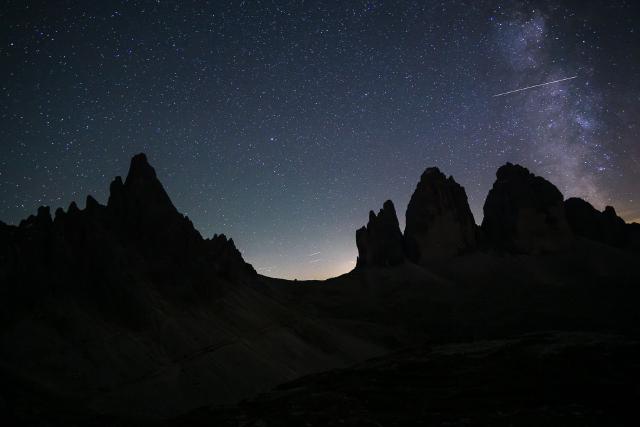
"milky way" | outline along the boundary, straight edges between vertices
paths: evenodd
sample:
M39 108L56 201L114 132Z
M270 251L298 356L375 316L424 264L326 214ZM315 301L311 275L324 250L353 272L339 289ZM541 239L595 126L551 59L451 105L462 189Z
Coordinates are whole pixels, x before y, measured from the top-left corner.
M551 38L546 18L537 10L531 12L527 10L496 24L497 43L502 47L505 61L513 71L512 80L522 83L536 77L552 81L560 80L569 72L581 72L582 81L539 87L509 101L509 117L520 116L517 120L512 120L510 132L526 136L522 161L540 173L546 174L567 196L574 195L586 198L599 208L603 208L607 200L598 183L598 176L612 166L608 149L600 141L601 135L597 132L598 120L601 116L604 105L597 88L592 87L593 71L576 60L565 63L554 48L555 43L562 43L562 32Z
M522 2L456 1L436 2L303 2L105 1L7 2L0 11L0 220L15 224L42 204L65 207L89 193L105 203L111 177L126 173L129 157L144 150L175 203L206 237L222 232L233 237L246 259L267 275L291 278L322 278L348 271L355 263L355 229L366 223L369 209L379 209L385 199L392 199L402 214L423 169L435 165L466 187L476 223L482 220L482 205L498 167L507 161L518 162L555 183L566 196L583 196L599 208L611 203L626 220L640 219L640 154L638 122L640 115L640 12L636 1ZM497 97L497 93L576 75L576 79Z

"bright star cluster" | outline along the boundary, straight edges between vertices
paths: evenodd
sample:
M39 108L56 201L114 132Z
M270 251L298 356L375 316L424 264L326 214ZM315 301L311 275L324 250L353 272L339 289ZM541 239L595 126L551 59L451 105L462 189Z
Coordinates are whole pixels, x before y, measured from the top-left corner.
M508 161L520 163L555 183L566 196L582 196L599 208L611 203L626 220L640 220L640 49L640 3L633 1L320 1L34 1L9 1L0 11L0 220L15 224L45 203L54 209L91 194L104 203L112 176L125 174L132 154L145 152L179 210L188 215L204 237L223 232L233 238L247 260L264 274L289 278L323 278L349 271L355 264L355 229L366 223L368 211L392 198L401 217L423 169L435 165L465 186L477 222L481 221L482 205L498 167ZM576 75L575 79L493 98L494 94Z

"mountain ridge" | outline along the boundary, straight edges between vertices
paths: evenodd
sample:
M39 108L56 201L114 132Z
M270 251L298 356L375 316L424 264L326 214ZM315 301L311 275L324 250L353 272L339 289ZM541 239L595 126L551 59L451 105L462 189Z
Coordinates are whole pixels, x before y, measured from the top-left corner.
M79 416L153 420L168 419L202 406L234 403L304 375L347 366L400 349L421 344L471 341L553 329L615 332L640 338L637 224L626 224L610 208L601 213L583 201L565 200L553 185L520 166L504 165L486 203L492 227L472 224L464 189L437 169L426 169L410 205L415 226L401 233L394 205L388 200L355 235L360 257L355 269L339 277L315 282L289 281L261 276L244 259L232 240L221 234L204 239L187 217L178 212L143 154L133 157L127 178L114 178L106 206L88 196L83 210L74 203L52 214L45 206L16 226L0 223L0 375L25 393L25 405L51 412L58 404L78 408ZM29 419L22 409L12 409L15 420ZM0 389L0 400L12 401L11 390ZM524 198L512 197L523 189Z
M617 215L613 207L607 206L602 213L582 198L574 197L565 200L557 188L544 178L536 176L520 165L507 163L496 171L497 180L487 195L484 206L485 214L481 223L477 225L470 209L465 191L451 176L447 177L436 167L428 167L422 175L407 207L406 213L407 219L404 231L393 225L398 231L386 230L384 226L375 226L378 217L371 210L368 224L357 231L355 240L358 251L356 267L367 265L366 257L383 257L367 245L398 245L397 231L401 234L402 249L396 248L391 260L367 261L371 265L396 264L402 259L419 264L430 263L419 258L432 258L432 264L467 251L499 249L512 251L545 250L550 249L523 247L532 243L501 242L505 237L497 237L507 231L500 231L494 226L507 218L492 219L492 213L501 210L495 206L495 192L500 190L501 183L514 178L522 183L528 178L555 195L555 206L557 221L562 222L562 234L567 239L569 234L635 250L640 246L640 224L626 222ZM18 227L41 226L59 217L80 212L91 212L106 208L128 232L143 233L145 229L159 230L168 223L178 228L175 238L180 234L188 236L181 244L185 248L199 239L216 242L210 245L239 263L244 261L246 269L254 268L245 262L233 241L222 234L206 239L201 236L188 217L178 212L143 152L131 158L129 171L124 181L119 175L110 183L107 205L102 205L89 194L86 198L85 209L79 209L75 201L71 202L66 212L58 207L52 219L49 206L40 206L36 214L20 221ZM392 200L388 200L379 213L383 213L391 207L393 212L386 215L398 222ZM376 233L388 233L397 237L375 237ZM2 228L9 231L12 226L0 221ZM138 229L137 223L155 223ZM438 237L424 237L429 233L441 233ZM517 188L533 194L526 185ZM153 234L140 237L147 239L156 238ZM368 227L378 228L377 232L367 231ZM538 235L542 232L539 228L531 232ZM445 197L438 202L437 197ZM424 223L425 219L433 223Z
M498 251L514 253L544 253L568 250L571 242L578 238L584 238L627 250L637 251L640 246L639 224L627 223L617 215L613 207L608 206L601 212L582 199L573 197L565 200L561 192L549 181L532 173L526 168L517 164L507 163L497 170L496 179L485 200L483 220L479 226L474 220L464 188L457 183L452 176L446 177L437 167L429 167L423 173L407 207L406 215L407 219L404 233L400 233L392 201L387 201L381 211L392 217L385 230L381 228L381 222L371 211L368 224L356 233L359 255L358 260L372 253L381 253L380 247L385 248L402 246L402 255L394 255L392 261L372 263L359 262L355 268L362 268L368 264L379 265L393 265L401 263L400 259L429 267L437 266L441 262L461 254L477 251ZM369 248L363 233L371 227L377 229L378 239L374 238ZM382 242L380 236L395 236Z

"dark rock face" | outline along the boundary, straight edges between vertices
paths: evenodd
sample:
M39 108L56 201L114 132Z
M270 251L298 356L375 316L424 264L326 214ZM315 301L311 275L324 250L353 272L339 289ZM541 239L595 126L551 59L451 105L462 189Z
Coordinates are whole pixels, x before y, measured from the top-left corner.
M85 209L81 210L72 202L67 211L57 209L53 220L48 207L39 207L37 215L25 219L16 227L3 224L0 228L0 271L7 283L21 283L21 286L3 288L3 292L11 294L38 294L38 289L46 293L52 289L82 288L88 282L92 283L90 293L102 288L110 292L116 292L113 284L126 288L126 284L147 277L157 283L198 283L209 277L255 274L253 268L245 263L233 242L222 235L209 240L202 238L189 219L176 210L143 153L133 157L125 184L118 176L111 184L109 202L105 207L88 195Z
M637 232L633 231L637 229L637 224L626 224L623 219L618 216L613 207L607 206L603 212L598 211L589 203L579 198L569 198L564 203L565 212L569 226L575 235L623 249L628 249L637 250L640 243Z
M358 256L357 267L370 266L391 266L400 264L404 261L403 240L394 206L390 200L387 200L377 215L372 211L370 211L368 225L356 230L356 243L359 255Z
M246 271L253 272L253 268L243 260L232 239L228 239L223 235L216 235L211 239L203 239L188 218L177 211L156 175L154 168L149 164L144 154L138 154L132 158L129 171L124 184L120 177L116 177L110 187L110 195L106 210L117 229L129 238L134 239L142 245L143 250L161 271L165 263L184 265L202 264L205 269L213 266L214 272L228 274L241 273Z
M404 235L407 254L412 261L425 265L443 260L472 249L476 246L477 227L468 203L465 190L451 177L447 178L438 168L428 168L422 175L419 183L409 202L406 213L406 227Z
M629 245L629 249L636 252L640 252L640 224L633 222L635 223L627 224L626 228L629 235L630 244Z
M562 194L555 186L546 180L531 173L524 167L508 163L497 170L497 177L483 207L484 217L481 228L488 244L497 249L531 254L557 251L565 247L572 235L565 217Z
M640 224L627 224L616 213L613 207L608 206L601 213L584 200L573 198L563 201L563 195L553 184L519 165L508 163L498 169L495 181L484 204L484 218L481 227L476 226L465 191L452 177L447 177L437 168L429 168L425 170L409 202L406 213L406 229L401 237L393 204L388 200L378 215L370 211L369 224L356 231L356 242L359 254L357 267L396 265L407 261L431 268L441 265L457 256L481 249L533 255L571 250L578 236L629 251L640 252Z
M124 222L136 227L146 225L142 222L165 220L169 221L180 215L175 208L166 192L156 176L155 170L149 164L144 154L138 154L132 158L130 168L124 184L120 177L116 177L110 187L110 196L107 206Z
M110 195L106 211L115 228L127 239L137 242L154 271L159 274L166 265L184 265L194 262L204 251L204 241L189 219L178 212L157 177L154 169L149 164L144 154L138 154L132 158L129 171L124 184L119 176L110 185Z

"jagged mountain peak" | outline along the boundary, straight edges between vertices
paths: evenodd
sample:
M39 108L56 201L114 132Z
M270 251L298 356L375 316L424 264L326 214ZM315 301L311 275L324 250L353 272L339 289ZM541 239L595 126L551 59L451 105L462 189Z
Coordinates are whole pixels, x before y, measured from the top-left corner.
M372 211L369 212L369 220L366 226L361 228L356 231L356 244L358 248L359 255L357 263L357 267L368 266L391 266L399 264L404 261L403 241L394 205L390 199L384 202L382 209L376 214Z
M420 182L425 181L427 181L433 179L446 179L446 175L437 167L433 166L434 167L427 167L421 176Z
M407 254L412 261L424 264L428 264L448 258L475 247L477 230L474 219L469 206L465 190L451 176L447 178L437 167L429 167L423 173L411 198L406 211L406 227L404 235Z
M252 267L245 263L233 241L223 236L210 240L204 240L188 218L177 211L144 154L139 154L133 157L125 183L119 176L112 181L107 206L102 205L91 195L86 196L86 208L81 211L73 201L66 212L60 208L56 210L55 221L51 219L49 207L41 206L36 214L22 221L11 241L0 241L10 246L9 253L30 253L30 257L11 258L13 262L6 267L9 274L30 271L25 280L31 283L44 283L42 270L29 271L28 265L33 264L47 267L54 277L66 277L89 268L103 277L102 281L125 282L133 277L146 277L149 282L160 283L196 282L213 283L221 276L229 278L255 273Z
M387 200L378 214L370 211L368 224L356 231L356 241L359 255L357 266L373 265L378 266L398 264L405 259L429 268L436 267L452 257L477 250L538 254L566 250L574 240L574 234L579 235L625 249L637 250L639 238L636 229L624 223L610 205L600 212L581 199L571 198L565 204L562 194L555 185L518 164L506 163L496 171L496 179L484 203L484 217L481 228L476 225L464 189L452 176L448 177L436 167L429 167L423 172L407 207L405 232L401 237L393 204Z
M146 154L140 153L133 156L130 162L130 166L126 180L126 183L130 185L133 182L139 180L152 180L157 179L156 173L154 168L149 164Z
M108 205L112 210L120 211L124 209L132 213L142 210L147 214L151 214L155 216L158 214L165 215L168 211L175 215L178 213L161 183L157 177L155 170L148 162L147 157L143 152L132 157L129 170L124 183L119 175L113 180L110 186L110 193Z
M399 227L397 216L394 204L391 200L386 200L383 204L382 209L378 213L377 218L378 220L395 226L396 225ZM372 210L370 214L374 212Z
M526 168L517 164L507 163L497 170L496 179L487 197L483 208L484 216L481 228L490 245L495 248L526 253L537 253L554 251L564 248L571 237L571 232L566 220L563 203L563 196L556 186L542 177L534 175Z

